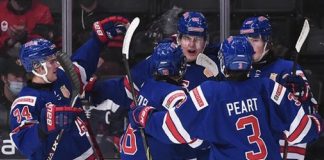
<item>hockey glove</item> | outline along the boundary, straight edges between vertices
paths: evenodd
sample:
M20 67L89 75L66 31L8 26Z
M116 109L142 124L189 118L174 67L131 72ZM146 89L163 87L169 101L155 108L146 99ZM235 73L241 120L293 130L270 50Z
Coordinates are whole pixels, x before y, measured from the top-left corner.
M94 22L93 27L94 34L99 40L100 41L105 44L112 40L116 37L118 37L121 35L125 34L126 31L129 24L129 22L126 18L119 16L111 16L100 21Z
M79 108L75 108L68 106L55 106L54 104L50 104L45 107L47 108L43 108L41 112L41 121L40 121L42 128L43 131L48 134L49 133L63 129L67 128L74 124L74 120L76 119L76 116L83 112L83 110Z
M150 106L135 106L137 107L133 110L129 112L129 121L133 128L138 128L136 127L145 128L147 121L149 118L151 114L155 109L154 107Z
M298 75L294 76L293 75L289 75L284 78L284 82L283 85L291 91L298 99L301 103L302 103L309 100L311 98L310 91L310 86L306 79L302 79L304 78Z

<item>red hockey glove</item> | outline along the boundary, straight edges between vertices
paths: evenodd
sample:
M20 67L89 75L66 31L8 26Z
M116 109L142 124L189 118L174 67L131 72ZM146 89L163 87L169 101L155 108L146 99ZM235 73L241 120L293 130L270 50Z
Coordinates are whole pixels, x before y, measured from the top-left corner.
M99 40L103 43L105 44L106 43L113 39L115 37L125 34L126 31L129 24L129 22L126 18L119 16L111 16L100 21L94 22L93 27L93 29L94 33Z
M306 79L302 79L304 78L298 75L294 76L292 75L288 75L288 76L284 78L284 82L283 85L287 88L297 97L299 101L303 103L303 102L308 101L311 97L310 86Z
M151 114L155 109L154 107L150 106L136 106L136 108L132 111L129 112L129 120L132 127L137 128L135 127L145 128L147 121L149 118Z
M49 133L60 130L66 128L67 128L74 124L74 119L75 121L76 116L83 112L83 110L79 108L75 108L68 106L55 106L54 104L50 104L41 110L41 119L40 124L41 122L42 129L45 133Z

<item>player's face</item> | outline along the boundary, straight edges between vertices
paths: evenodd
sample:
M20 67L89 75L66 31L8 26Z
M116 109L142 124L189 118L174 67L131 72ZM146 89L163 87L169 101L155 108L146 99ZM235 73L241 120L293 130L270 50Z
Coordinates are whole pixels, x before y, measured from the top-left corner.
M260 59L261 61L262 55L265 49L264 46L265 48L265 43L260 36L260 39L259 37L255 38L249 37L249 39L248 37L249 41L253 47L253 48L255 52L253 55L253 62L258 62Z
M53 81L57 80L57 70L60 65L59 64L55 56L50 58L46 61L47 72L48 71L46 78L47 76L47 79L51 82L55 82Z
M199 53L203 53L204 47L205 49L206 40L202 37L197 36L183 35L179 40L179 42L182 48L183 52L186 57L188 62L191 62L196 60Z

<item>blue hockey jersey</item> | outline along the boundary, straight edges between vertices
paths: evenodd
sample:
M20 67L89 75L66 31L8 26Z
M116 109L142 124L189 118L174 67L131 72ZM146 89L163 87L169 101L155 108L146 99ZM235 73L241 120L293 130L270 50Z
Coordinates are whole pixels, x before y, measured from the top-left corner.
M49 102L58 106L68 106L71 100L72 86L68 78L62 69L58 69L57 74L57 80L51 84L41 85L28 85L22 89L17 99L13 103L11 107L10 115L11 131L10 136L16 146L24 155L30 159L40 160L47 158L55 139L59 133L59 131L45 135L40 134L39 130L40 128L41 111ZM85 116L80 115L75 121L75 125L64 130L63 135L57 146L53 159L86 159L92 156L94 152L86 136L86 132L84 129L85 125L84 120ZM102 46L96 39L90 39L73 55L72 60L78 73L82 85L86 85L87 81L95 71L99 57L100 50ZM81 107L77 105L74 107Z
M306 114L299 101L281 85L267 78L261 78L257 79L251 79L244 81L226 81L222 82L208 81L190 91L186 100L181 106L170 108L168 112L156 112L151 115L146 124L145 132L167 143L190 143L194 137L209 141L212 146L210 155L210 159L269 159L273 160L277 159L281 159L280 152L280 147L278 141L283 132L287 136L288 141L292 144L304 142L309 142L316 139L319 135L320 127L319 121L315 116Z
M93 92L94 103L99 104L108 99L121 106L125 106L129 107L132 102L132 98L131 89L130 85L126 76L122 78L116 78L97 82L94 87ZM140 62L134 66L131 70L131 74L137 94L139 90L146 80L153 78L153 73L151 61L150 56L148 58ZM203 82L207 80L214 79L207 77L204 73L205 68L194 63L187 64L187 68L184 79L189 80L188 89L192 89Z
M94 87L93 92L93 100L95 104L99 104L107 100L120 106L125 106L129 107L132 102L131 86L126 75L125 77L106 80L97 82ZM131 68L131 74L135 89L136 94L138 94L139 89L147 79L153 78L153 67L151 55L144 60L141 61ZM187 69L185 74L183 78L190 81L187 88L190 90L205 81L213 79L204 73L205 67L195 64L195 62L187 63ZM220 47L220 43L211 43L206 46L204 53L211 59L219 66L219 62L217 58L217 54ZM172 39L165 38L165 41L172 41ZM220 73L219 76L223 76Z
M259 64L253 65L254 69L251 73L251 77L255 78L262 77L267 77L277 82L282 83L284 77L292 74L293 62L288 60L278 58L278 59L274 58L270 52L269 54L265 56L265 60L263 63L262 60ZM287 150L288 150L287 158L290 159L304 159L304 157L306 153L306 142L305 144L291 145L289 145ZM314 104L317 105L316 99L312 98L312 101L305 102L303 103L304 111L308 114L312 113L315 109L314 107L313 109ZM302 66L296 65L296 75L300 75L303 79L307 81L307 79L301 67ZM283 155L285 141L286 140L282 139L279 142L282 147L281 151Z
M180 86L170 85L164 82L156 81L152 79L148 79L144 84L140 91L138 98L138 105L145 105L156 106L156 109L160 111L166 111L168 108L176 106L180 102L186 97L185 89ZM150 150L151 155L153 160L179 160L197 158L208 158L209 149L201 148L196 149L197 147L201 147L202 142L201 140L197 140L189 145L187 144L167 144L160 141L156 139L151 136L147 135L146 139L147 139ZM146 153L143 146L143 140L140 131L129 124L126 130L121 138L120 145L121 159L126 160L142 159L146 159Z

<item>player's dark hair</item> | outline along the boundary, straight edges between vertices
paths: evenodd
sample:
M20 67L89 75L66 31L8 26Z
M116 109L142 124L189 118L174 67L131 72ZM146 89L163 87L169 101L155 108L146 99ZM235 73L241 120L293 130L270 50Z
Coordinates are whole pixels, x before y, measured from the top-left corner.
M239 70L241 71L231 70L226 70L225 68L225 71L228 76L228 77L225 78L229 80L239 81L243 81L249 78L249 70L243 70L245 71Z
M159 81L163 81L174 85L181 85L182 83L183 78L181 77L174 77L167 75L159 75L155 73L154 75L153 73L153 75L155 79L155 80Z

